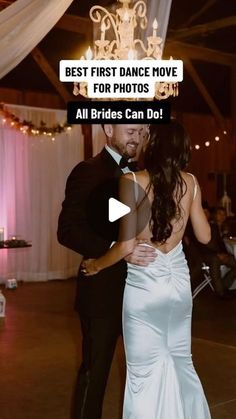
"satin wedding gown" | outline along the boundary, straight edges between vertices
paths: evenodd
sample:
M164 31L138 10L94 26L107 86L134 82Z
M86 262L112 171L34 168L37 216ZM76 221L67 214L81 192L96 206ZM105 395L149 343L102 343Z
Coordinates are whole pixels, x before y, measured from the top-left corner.
M191 327L192 299L189 272L182 248L181 242L168 253L155 249L158 254L156 260L145 267L128 264L128 273L124 295L123 314L123 324L124 340L127 364L127 373L123 415L123 419L210 419L210 413L201 384L193 365L191 357Z

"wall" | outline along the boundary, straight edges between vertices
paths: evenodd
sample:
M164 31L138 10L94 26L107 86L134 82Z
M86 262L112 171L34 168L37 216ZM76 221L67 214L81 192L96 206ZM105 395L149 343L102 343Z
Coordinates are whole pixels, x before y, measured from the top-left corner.
M227 135L223 134L222 130L219 129L213 116L204 114L179 113L176 116L179 121L183 123L191 138L193 146L198 143L201 149L197 150L193 147L192 156L192 160L189 169L198 177L202 190L203 198L207 200L211 206L216 206L218 198L217 195L221 194L221 182L219 180L225 172L228 176L228 181L227 190L233 201L234 212L236 211L236 129L232 128L232 120L225 120ZM0 88L0 101L10 103L33 106L38 106L47 108L64 109L65 105L60 97L55 94L49 94L42 92L25 91L20 91L13 89ZM87 158L92 152L91 130L85 124L83 131L85 138L85 153ZM210 148L204 145L205 141L211 141ZM220 142L214 141L215 136L220 136Z
M222 193L223 182L222 180L224 172L227 176L227 190L233 201L234 210L236 211L236 190L235 186L236 180L236 139L233 133L231 121L225 120L225 128L227 135L223 135L223 130L218 127L213 116L209 115L197 114L181 113L176 116L183 124L190 136L193 148L191 162L189 168L197 177L202 189L203 199L207 200L210 206L216 206ZM206 141L210 141L210 147L204 146ZM220 141L215 141L215 136L220 136ZM197 144L201 146L197 151L194 146Z

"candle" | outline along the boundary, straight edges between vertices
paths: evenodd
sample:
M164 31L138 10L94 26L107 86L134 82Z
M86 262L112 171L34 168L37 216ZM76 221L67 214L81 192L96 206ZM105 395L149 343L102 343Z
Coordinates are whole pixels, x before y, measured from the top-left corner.
M158 23L157 24L157 19L155 18L153 22L152 29L153 27L153 37L156 37L157 33Z
M101 41L104 41L105 39L105 33L106 27L104 21L101 26Z
M0 241L4 241L4 229L2 226L0 229Z
M133 60L135 58L135 54L134 50L130 49L128 52L128 58L129 60Z
M129 13L126 11L125 11L123 19L124 22L129 22Z
M93 56L93 53L90 47L89 45L89 47L85 54L86 58L86 60L92 60Z

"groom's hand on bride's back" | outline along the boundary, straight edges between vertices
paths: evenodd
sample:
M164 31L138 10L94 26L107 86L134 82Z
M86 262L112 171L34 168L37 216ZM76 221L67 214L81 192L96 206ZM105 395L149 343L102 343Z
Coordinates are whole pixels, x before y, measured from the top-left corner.
M135 247L132 253L125 257L126 262L141 266L147 266L156 259L157 255L155 249L150 246L143 246L148 242L145 240L137 240L136 243Z

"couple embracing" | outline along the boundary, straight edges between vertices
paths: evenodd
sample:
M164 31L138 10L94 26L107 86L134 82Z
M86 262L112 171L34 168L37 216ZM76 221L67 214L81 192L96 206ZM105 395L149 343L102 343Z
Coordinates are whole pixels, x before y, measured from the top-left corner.
M210 413L201 384L191 361L191 329L192 299L189 272L181 243L187 222L190 217L196 238L203 243L210 241L210 228L201 205L201 192L196 178L185 171L190 155L190 141L181 125L174 121L167 125L151 125L144 145L144 170L135 171L134 165L131 159L135 158L145 136L146 125L103 125L107 143L99 155L77 165L72 171L67 181L65 198L59 219L58 238L61 244L83 255L84 259L78 274L76 304L80 317L82 336L82 362L79 370L73 398L71 419L101 419L103 400L108 376L118 337L123 334L127 368L123 413L123 419L210 419ZM103 195L98 193L92 203L93 223L88 221L88 202L95 189L108 181L104 200L110 193L131 209L130 213L121 218L118 228L111 228L105 212L101 212ZM101 233L96 230L95 225L102 226Z

